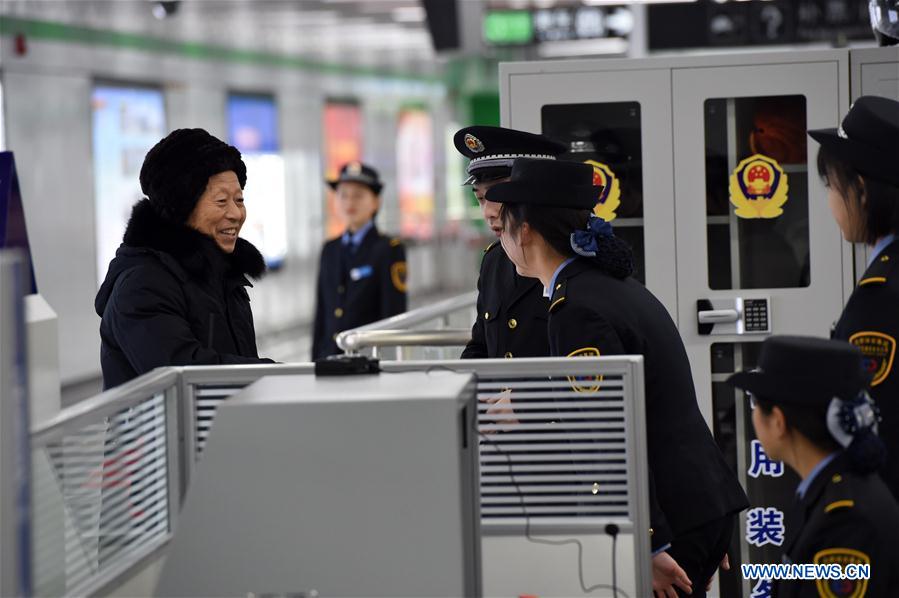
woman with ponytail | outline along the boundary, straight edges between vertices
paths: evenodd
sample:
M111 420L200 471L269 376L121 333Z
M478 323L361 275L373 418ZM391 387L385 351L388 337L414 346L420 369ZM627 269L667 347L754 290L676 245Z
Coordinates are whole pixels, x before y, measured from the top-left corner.
M725 563L736 514L749 504L733 472L727 466L699 410L686 351L677 330L665 307L642 285L632 278L633 258L630 248L613 234L611 225L591 213L601 188L593 186L593 167L574 162L516 159L508 182L497 184L486 193L488 201L501 203L501 244L519 275L539 279L549 300L548 333L551 355L565 357L634 354L644 355L645 390L650 497L650 542L653 553L653 589L658 598L680 595L705 596L705 588L720 563Z
M866 389L870 377L865 373L861 351L849 343L808 337L773 336L763 342L758 369L736 373L728 382L748 393L753 408L752 420L756 435L770 459L783 461L801 477L795 504L787 519L783 562L787 564L844 565L870 565L870 580L840 579L775 581L775 598L811 596L899 597L899 551L894 547L899 528L899 508L884 482L876 473L886 454L877 433L881 415Z
M887 450L887 458L879 473L898 502L899 500L899 374L893 369L899 334L899 202L899 101L882 97L862 96L853 105L838 128L809 131L809 135L820 143L817 159L818 171L826 186L830 210L846 241L869 247L867 265L832 331L832 338L847 341L859 347L862 353L866 370L870 373L870 393L881 413L880 433Z

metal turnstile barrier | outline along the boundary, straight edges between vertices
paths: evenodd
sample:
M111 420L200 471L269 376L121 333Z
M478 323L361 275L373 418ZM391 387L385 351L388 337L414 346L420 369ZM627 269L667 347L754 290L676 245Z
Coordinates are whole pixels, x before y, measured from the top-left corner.
M107 585L163 546L169 540L179 505L179 461L178 370L169 368L154 371L130 383L72 407L32 431L31 439L33 492L32 522L34 551L33 573L35 595L90 595Z
M642 596L651 593L647 473L645 437L642 357L618 356L604 358L381 362L384 373L444 370L477 374L479 418L482 538L527 545L535 536L584 535L602 537L607 524L614 523L626 539L620 543L618 586ZM263 376L314 375L313 364L163 368L72 407L32 431L34 478L35 594L96 594L139 569L149 556L160 553L172 535L181 502L213 426L216 406L244 387ZM554 547L554 553L574 564L575 554ZM485 554L485 588L489 580L491 557Z

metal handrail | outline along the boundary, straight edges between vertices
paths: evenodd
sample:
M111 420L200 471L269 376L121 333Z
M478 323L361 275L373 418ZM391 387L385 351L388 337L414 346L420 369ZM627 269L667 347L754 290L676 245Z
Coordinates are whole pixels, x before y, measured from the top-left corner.
M478 292L474 291L444 300L369 324L339 333L336 339L337 344L343 351L353 351L364 345L351 347L347 339L352 338L357 339L361 336L363 340L354 342L365 342L366 335L373 331L404 331L421 324L444 317L451 313L476 306ZM450 344L465 344L470 339L466 339L464 342ZM442 342L431 346L443 346ZM371 343L363 346L373 346ZM430 344L428 341L422 344Z
M429 346L459 346L467 344L471 338L471 331L467 329L419 330L364 330L355 329L343 332L340 345L345 351L357 351L363 349L375 347Z

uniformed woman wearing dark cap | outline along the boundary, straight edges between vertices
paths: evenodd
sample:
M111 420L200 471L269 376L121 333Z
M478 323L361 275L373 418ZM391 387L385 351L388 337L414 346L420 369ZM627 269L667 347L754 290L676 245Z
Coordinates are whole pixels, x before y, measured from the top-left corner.
M859 347L864 357L865 366L871 377L870 391L882 414L881 436L887 448L889 458L880 473L895 497L899 500L899 374L895 357L899 335L899 185L899 102L879 97L865 96L858 99L843 120L840 128L809 131L810 136L821 144L818 155L818 169L827 186L830 208L847 242L868 244L869 254L867 266L833 330L833 338L845 340Z
M382 235L373 223L381 204L380 194L383 186L376 169L359 162L350 162L342 168L337 179L326 183L336 191L336 206L347 227L342 235L325 243L322 250L318 277L312 351L312 359L318 359L342 353L335 341L338 333L402 313L407 309L406 279L407 271L405 248L400 239Z
M477 316L472 328L472 337L461 355L462 359L487 358L541 357L550 354L546 334L547 302L538 280L517 276L514 267L499 246L498 241L485 248L478 280ZM499 219L500 205L485 199L489 188L508 179L513 161L521 157L554 160L566 150L565 146L540 135L501 127L483 126L471 126L459 130L454 137L455 148L469 160L465 185L471 185L485 221L492 233L499 237L501 226Z
M665 307L644 287L630 276L634 268L631 249L614 235L609 224L591 214L600 188L593 186L593 169L588 165L572 162L516 159L509 180L488 190L487 200L501 204L502 246L520 275L538 279L550 298L548 326L550 354L556 356L644 355L650 496L651 544L653 551L653 586L657 596L705 595L705 586L725 556L734 525L734 516L749 503L716 445L698 407L687 354L677 330Z
M149 151L140 170L140 184L145 197L134 206L121 244L95 300L95 309L101 320L101 363L105 388L116 386L157 367L173 365L206 365L272 362L258 357L252 314L246 286L252 286L246 277L259 278L266 268L263 258L254 246L238 236L247 215L243 192L247 173L239 151L201 129L179 129L169 134Z
M868 380L859 350L847 342L804 337L772 337L763 342L758 369L733 374L728 382L748 393L753 407L752 420L757 438L770 458L783 461L803 479L796 491L796 503L786 519L786 536L783 546L783 564L843 565L870 565L870 579L775 580L774 597L899 597L899 552L896 548L896 538L899 533L899 506L875 471L883 458L884 447L877 436L878 413L866 390Z

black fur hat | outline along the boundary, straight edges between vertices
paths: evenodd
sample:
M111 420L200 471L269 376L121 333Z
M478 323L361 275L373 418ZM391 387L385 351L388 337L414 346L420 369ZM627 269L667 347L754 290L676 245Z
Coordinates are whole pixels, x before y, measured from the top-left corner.
M203 129L176 129L156 144L146 155L140 173L140 182L142 191L160 215L178 224L186 222L207 185L210 177L226 171L235 171L242 189L246 183L246 168L237 149L213 136Z

